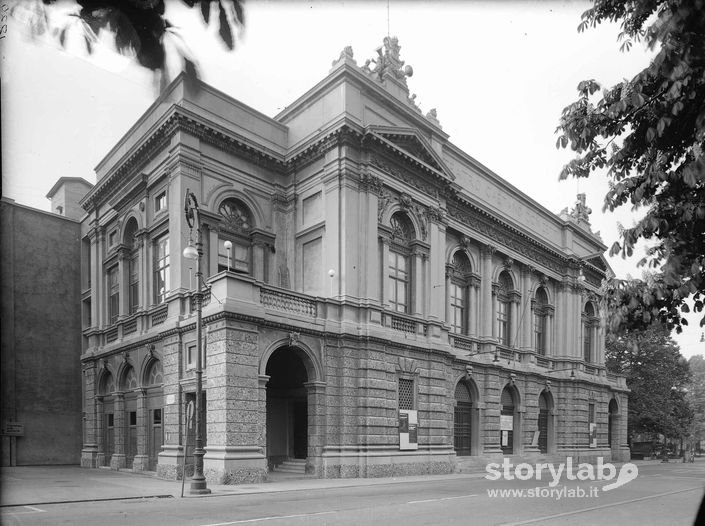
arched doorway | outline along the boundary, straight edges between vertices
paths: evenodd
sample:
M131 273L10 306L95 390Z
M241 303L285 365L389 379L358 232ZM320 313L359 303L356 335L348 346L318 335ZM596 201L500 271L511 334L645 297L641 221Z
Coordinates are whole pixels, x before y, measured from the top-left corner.
M552 434L553 434L551 413L553 409L553 402L551 394L544 390L539 397L538 429L539 433L538 446L541 453L548 453L552 447Z
M618 405L614 398L610 400L608 407L608 443L611 449L616 449L618 445L617 435L617 431Z
M145 381L146 389L146 414L147 434L146 439L148 462L148 470L155 471L158 463L158 456L161 451L164 436L162 407L163 403L163 371L161 361L154 359L147 370Z
M275 466L289 459L306 459L308 447L308 401L306 383L310 380L306 365L308 358L302 350L292 347L277 349L270 357L266 366L266 375L270 377L266 387L267 435L267 453L269 466Z
M517 409L518 403L518 398L514 388L507 385L502 391L500 403L501 404L500 423L500 445L503 454L509 455L519 451L516 443L520 434L518 427L518 413Z
M457 456L468 456L472 454L472 420L473 402L470 390L466 384L462 381L457 384L455 391L454 430L454 447Z
M111 458L114 453L115 441L115 429L114 400L115 384L112 374L106 370L101 379L99 385L98 408L99 408L97 417L100 419L99 453L103 454L102 461L102 465L106 466L110 466Z

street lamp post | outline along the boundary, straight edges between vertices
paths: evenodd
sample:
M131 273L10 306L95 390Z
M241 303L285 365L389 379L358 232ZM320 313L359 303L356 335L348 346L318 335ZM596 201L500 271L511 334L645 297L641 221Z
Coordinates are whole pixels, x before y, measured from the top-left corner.
M196 368L195 373L196 377L195 426L194 472L189 490L190 494L208 494L212 491L208 488L203 472L203 440L201 429L202 375L202 302L203 296L201 288L202 278L201 266L202 248L201 228L199 208L195 195L187 189L185 199L185 210L186 220L191 230L195 227L197 235L195 248L191 243L183 250L183 257L196 260L196 291L194 297L197 310L196 333L197 343Z

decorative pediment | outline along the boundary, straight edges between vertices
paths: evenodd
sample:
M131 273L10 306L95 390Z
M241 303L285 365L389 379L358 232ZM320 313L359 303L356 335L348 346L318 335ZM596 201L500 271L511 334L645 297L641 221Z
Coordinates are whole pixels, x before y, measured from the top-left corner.
M455 177L437 152L435 152L426 139L414 129L389 127L370 126L365 133L365 138L371 139L384 146L389 150L413 162L423 168L431 172L438 177L447 181L453 181Z

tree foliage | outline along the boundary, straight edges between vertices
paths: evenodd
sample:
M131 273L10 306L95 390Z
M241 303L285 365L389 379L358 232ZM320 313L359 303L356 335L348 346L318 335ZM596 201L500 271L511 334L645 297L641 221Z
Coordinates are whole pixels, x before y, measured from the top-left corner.
M692 410L686 398L690 377L688 362L683 358L677 345L670 337L670 331L665 324L655 323L646 328L641 327L630 329L622 328L619 333L609 332L606 342L606 364L609 370L626 376L630 391L629 400L628 431L630 435L637 433L661 433L669 437L679 437L687 434L693 418Z
M689 366L692 376L686 399L692 408L694 413L691 435L695 441L705 440L705 357L702 355L695 355L690 358L689 362Z
M58 7L57 0L25 0L17 3L12 10L13 16L25 16L33 35L51 34L64 48L67 44L69 32L78 28L88 53L92 53L101 31L109 33L114 41L115 47L120 53L134 57L138 64L154 72L159 72L166 78L166 66L167 50L164 37L173 36L176 40L175 48L183 60L185 70L194 76L198 76L198 69L177 28L173 26L165 16L165 0L75 0L76 8L68 18L68 23L55 27L49 14ZM218 37L230 50L234 49L237 33L244 25L245 19L242 0L182 0L190 9L199 6L202 19L207 24L217 15Z
M681 315L690 309L685 301L690 296L696 312L702 312L705 299L705 160L703 153L705 146L705 3L701 0L595 0L593 7L583 14L579 32L606 21L620 23L622 49L627 50L638 40L657 52L650 64L631 79L604 90L595 80L585 80L578 85L579 98L563 110L558 129L557 147L571 147L578 155L563 168L560 178L587 177L596 171L607 174L610 186L604 201L604 209L613 210L630 202L634 209L645 208L646 214L630 228L621 229L620 240L612 244L611 255L631 256L638 241L647 240L649 248L642 262L658 272L652 283L636 282L625 285L616 280L610 285L610 305L618 322L626 311L642 314L645 324L656 318L679 330L688 322Z

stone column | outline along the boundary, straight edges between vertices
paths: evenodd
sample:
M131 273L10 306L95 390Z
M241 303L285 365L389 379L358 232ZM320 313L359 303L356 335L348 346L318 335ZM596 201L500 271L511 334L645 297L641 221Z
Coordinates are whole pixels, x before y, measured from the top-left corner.
M546 356L554 356L553 344L554 338L553 339L554 315L554 310L552 306L545 306L546 314L545 341L545 346Z
M83 422L84 428L84 442L81 454L81 467L92 468L98 467L97 461L98 447L96 432L97 431L96 390L97 392L96 378L96 361L85 362L83 369L83 377L84 387L83 392L84 418Z
M482 259L481 264L481 274L480 295L481 299L479 307L481 310L481 328L479 332L480 339L492 339L494 335L494 313L495 309L492 282L492 256L495 249L488 245L484 245L481 250Z
M530 266L522 266L522 292L521 305L522 329L520 342L520 348L525 351L530 351L534 348L532 335L533 321L533 314L531 292L531 278L533 270Z
M146 400L146 389L141 388L137 390L137 453L133 460L133 471L146 471L149 467L148 450L148 430L149 418Z
M480 288L481 280L473 275L470 280L468 295L469 297L469 307L470 311L469 316L469 335L478 336L480 332L479 326L480 324L481 305L480 300Z
M308 447L306 469L306 473L313 473L320 477L324 477L323 468L323 450L326 444L326 431L327 427L326 416L326 386L325 382L317 381L312 381L304 384L307 390L308 404Z
M417 249L412 252L412 270L410 278L412 281L410 285L411 298L410 313L415 316L422 316L424 313L423 303L424 291L424 262L426 258L426 254Z
M126 435L125 400L125 396L123 392L115 392L114 413L114 453L111 458L110 464L110 468L114 470L122 469L126 467L125 443Z
M182 476L182 458L184 454L182 431L183 414L185 402L182 398L182 390L179 383L180 379L181 351L182 344L180 335L173 335L162 341L163 388L164 402L163 415L164 443L161 451L158 456L157 477L176 480Z
M106 447L104 440L105 433L104 432L105 419L104 414L104 400L102 396L95 396L95 424L97 449L96 460L96 467L105 465L105 453Z
M365 169L360 179L361 201L361 216L360 249L362 251L360 260L363 266L359 274L364 277L361 284L361 297L368 300L374 300L381 302L381 293L383 281L379 281L384 272L380 270L379 260L380 248L378 241L378 230L379 196L382 190L382 184L379 178L370 174ZM381 261L386 265L386 259Z
M271 377L267 375L258 375L258 400L257 423L257 441L262 450L264 457L268 459L267 438L267 385Z
M388 277L387 278L388 270L389 248L389 240L380 237L380 255L381 259L380 270L380 276L379 299L381 304L388 306L387 289L386 289Z

